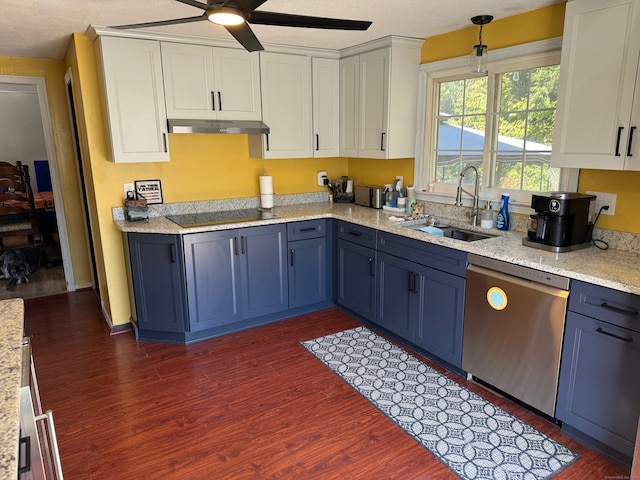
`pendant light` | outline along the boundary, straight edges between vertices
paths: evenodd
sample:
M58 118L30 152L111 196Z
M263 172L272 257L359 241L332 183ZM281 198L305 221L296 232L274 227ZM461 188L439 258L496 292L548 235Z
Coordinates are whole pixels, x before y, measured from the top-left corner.
M489 23L493 20L493 16L489 15L479 15L471 18L471 22L475 25L480 25L479 36L479 43L473 46L472 52L470 56L470 69L471 73L484 74L487 70L487 63L488 59L487 46L482 43L482 30L483 26Z

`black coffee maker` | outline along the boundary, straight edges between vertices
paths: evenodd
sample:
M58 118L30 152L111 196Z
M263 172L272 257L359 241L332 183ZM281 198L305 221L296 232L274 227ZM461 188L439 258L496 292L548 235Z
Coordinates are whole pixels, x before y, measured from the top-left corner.
M523 239L523 244L529 246L555 252L564 252L589 247L592 237L596 196L567 192L550 192L532 195L531 206L536 213L530 215L528 226L528 236Z

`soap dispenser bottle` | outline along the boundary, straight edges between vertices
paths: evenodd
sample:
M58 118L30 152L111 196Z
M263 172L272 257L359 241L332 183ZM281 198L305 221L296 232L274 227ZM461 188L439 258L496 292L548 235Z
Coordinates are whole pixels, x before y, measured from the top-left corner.
M481 227L484 228L493 228L494 224L494 220L493 213L491 206L491 202L487 202L487 203L486 207L481 216Z
M508 204L510 196L509 194L502 194L501 199L501 207L497 217L497 221L496 225L498 229L503 230L509 230L510 225L510 221L508 209Z

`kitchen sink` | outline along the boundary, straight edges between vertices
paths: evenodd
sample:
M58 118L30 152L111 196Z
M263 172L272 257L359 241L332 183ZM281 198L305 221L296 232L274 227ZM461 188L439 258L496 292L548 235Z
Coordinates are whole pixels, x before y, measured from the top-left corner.
M496 235L450 226L439 226L438 229L442 231L444 237L450 238L467 242L471 242L495 237ZM425 223L420 225L407 225L406 228L410 228L420 232L426 227ZM424 231L425 234L437 235L436 233L432 233L428 231Z

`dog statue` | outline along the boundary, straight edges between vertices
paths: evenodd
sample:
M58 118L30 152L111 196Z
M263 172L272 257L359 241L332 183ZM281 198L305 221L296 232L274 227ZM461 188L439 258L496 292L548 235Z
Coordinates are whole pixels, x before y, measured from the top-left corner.
M29 282L28 276L30 272L30 266L23 252L16 250L14 251L6 251L0 255L0 271L8 281L6 286L6 290L9 290L18 283L25 283Z

